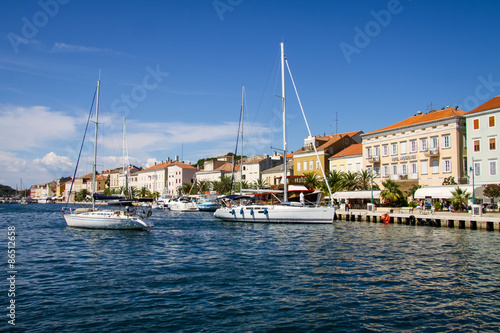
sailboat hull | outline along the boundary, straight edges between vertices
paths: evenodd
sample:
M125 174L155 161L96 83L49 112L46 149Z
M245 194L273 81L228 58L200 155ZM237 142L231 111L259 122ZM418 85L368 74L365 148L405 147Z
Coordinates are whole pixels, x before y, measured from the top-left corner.
M316 207L298 206L276 205L251 205L247 206L225 207L215 210L214 217L225 221L238 222L278 223L329 224L333 222L335 215L335 209L332 207Z
M93 229L104 229L127 230L142 230L149 229L154 226L146 220L138 216L128 215L121 211L118 215L118 211L90 211L88 212L64 214L63 216L68 226L71 227Z

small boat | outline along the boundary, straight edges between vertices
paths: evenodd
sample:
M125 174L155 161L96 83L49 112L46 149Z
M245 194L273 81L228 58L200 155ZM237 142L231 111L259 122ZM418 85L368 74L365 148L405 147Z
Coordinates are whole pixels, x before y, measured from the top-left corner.
M99 104L100 78L97 83L96 95L95 131L92 191L95 195L92 195L92 208L87 208L73 209L67 207L63 208L62 214L66 222L69 227L96 229L149 229L154 225L148 220L152 213L151 209L139 208L134 207L131 200L126 200L122 197L109 197L98 194L96 190L96 183L97 143ZM96 200L106 200L111 204L118 206L118 208L106 210L96 207ZM74 181L78 166L78 162L73 177ZM70 192L70 194L73 186L72 182ZM87 123L90 121L90 114Z
M200 211L209 211L213 212L217 210L218 207L219 209L219 205L217 201L217 195L215 194L204 194L199 197L197 201L197 205Z
M193 211L199 211L199 210L198 206L194 200L189 197L180 197L170 201L168 206L170 210L175 211L180 211L184 212Z

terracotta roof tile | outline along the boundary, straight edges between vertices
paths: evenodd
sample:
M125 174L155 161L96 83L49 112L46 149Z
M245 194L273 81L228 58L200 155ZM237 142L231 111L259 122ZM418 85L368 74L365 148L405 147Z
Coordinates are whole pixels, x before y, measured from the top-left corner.
M474 109L467 113L468 114L474 113L487 110L493 109L500 108L500 96L497 96L486 102Z
M331 157L330 158L330 159L342 157L358 155L362 155L362 144L353 144L339 152Z
M408 118L404 120L389 126L373 131L366 133L369 134L377 132L405 127L418 124L434 121L442 119L454 117L458 117L462 116L468 112L461 110L457 110L454 108L446 108L446 109L430 112L425 114L417 115Z

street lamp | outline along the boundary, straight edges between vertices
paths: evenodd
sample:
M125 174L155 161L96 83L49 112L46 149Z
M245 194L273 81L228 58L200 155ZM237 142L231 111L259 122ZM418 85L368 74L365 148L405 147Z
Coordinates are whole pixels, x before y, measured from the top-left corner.
M469 169L469 170L472 174L472 182L473 186L472 193L473 197L472 199L472 203L475 204L475 191L474 176L474 172L475 174L474 169L472 165Z
M373 204L373 200L374 202L373 197L373 178L372 174L369 174L368 177L370 178L371 182L371 204Z

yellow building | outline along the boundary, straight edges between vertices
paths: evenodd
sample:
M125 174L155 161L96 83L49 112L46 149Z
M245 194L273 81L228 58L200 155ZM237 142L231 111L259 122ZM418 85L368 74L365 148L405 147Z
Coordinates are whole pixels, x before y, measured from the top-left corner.
M304 139L304 147L301 148L293 153L293 164L294 168L293 173L295 175L302 175L306 173L314 172L321 176L321 166L325 171L329 169L329 158L352 144L361 143L361 137L362 131L355 131L352 132L322 136L309 136ZM316 157L315 146L318 153Z
M464 111L453 108L447 108L440 110L432 110L424 115L420 112L413 116L392 125L362 135L364 169L373 170L374 176L374 181L380 185L384 180L391 179L400 183L402 190L413 184L425 185L442 185L445 179L451 177L458 183L466 183L465 170L465 124Z

